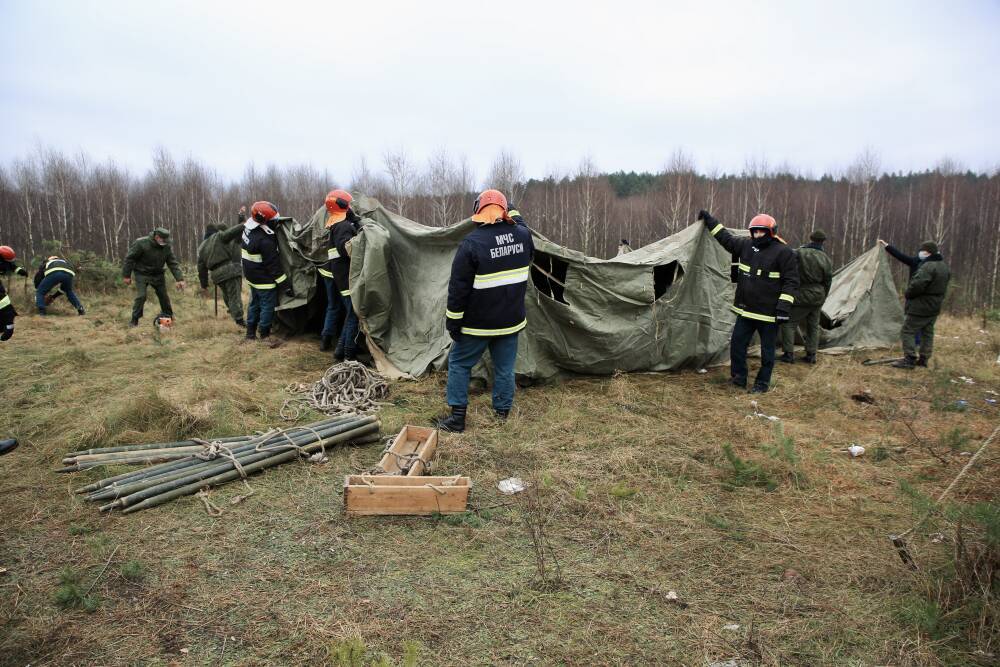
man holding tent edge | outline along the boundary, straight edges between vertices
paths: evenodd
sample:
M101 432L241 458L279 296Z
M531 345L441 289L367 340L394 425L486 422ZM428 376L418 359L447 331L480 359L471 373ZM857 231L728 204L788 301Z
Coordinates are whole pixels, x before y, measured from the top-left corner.
M777 234L777 222L768 214L757 214L749 223L750 238L739 238L733 235L707 211L700 210L698 216L708 231L737 261L738 276L734 304L731 308L737 315L730 341L731 369L731 384L746 389L748 375L747 350L754 333L758 333L761 341L761 366L750 393L768 392L775 359L775 350L779 325L788 321L799 285L797 262L794 253Z
M197 249L197 267L200 284L203 294L207 295L209 280L222 291L224 302L236 325L242 328L247 325L243 317L241 252L239 241L246 218L246 206L240 208L236 224L229 228L223 223L208 226L204 239Z
M241 254L243 275L251 289L251 297L246 316L246 340L253 340L257 338L258 326L261 341L269 338L275 309L278 301L277 291L286 287L287 277L280 263L278 243L272 226L282 221L275 205L266 201L258 201L251 206L251 219L244 223L241 239Z
M351 241L360 231L360 219L351 208L352 196L344 190L333 190L327 195L326 206L328 213L326 225L329 229L327 270L331 275L331 282L327 284L328 303L322 336L333 336L338 314L337 308L331 311L330 302L336 303L339 299L339 308L345 311L345 319L333 354L335 361L356 361L357 341L359 326L357 315L354 310L350 291Z
M530 231L517 211L509 210L506 198L501 192L491 189L481 193L475 202L472 219L476 226L462 241L453 260L449 284L446 314L446 329L453 340L448 361L447 401L452 414L436 421L437 427L444 431L461 432L465 430L468 399L468 387L471 371L488 347L494 367L493 406L498 419L506 419L512 407L515 388L514 366L517 352L518 334L526 325L525 297L534 247Z
M915 269L911 263L911 274L905 293L905 319L901 331L901 339L904 355L902 360L891 365L898 368L912 369L916 366L926 367L933 350L934 326L942 307L950 277L950 270L939 251L937 244L931 241L926 241L920 246ZM892 246L885 245L887 250ZM919 358L917 355L919 345Z

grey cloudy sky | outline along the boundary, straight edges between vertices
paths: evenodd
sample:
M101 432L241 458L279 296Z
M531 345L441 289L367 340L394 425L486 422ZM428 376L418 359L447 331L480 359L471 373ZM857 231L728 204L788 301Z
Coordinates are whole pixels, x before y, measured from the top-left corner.
M586 155L602 170L657 170L679 146L691 153L700 169L739 170L751 156L817 173L844 167L867 145L877 150L886 169L923 169L948 156L978 171L1000 166L1000 2L604 2L591 7L571 2L326 2L100 1L2 0L0 163L29 154L39 143L145 169L157 145L180 157L192 156L235 178L248 165L313 163L343 185L362 153L376 166L384 150L402 147L419 163L440 147L468 156L481 177L500 148L517 154L530 177L572 168Z

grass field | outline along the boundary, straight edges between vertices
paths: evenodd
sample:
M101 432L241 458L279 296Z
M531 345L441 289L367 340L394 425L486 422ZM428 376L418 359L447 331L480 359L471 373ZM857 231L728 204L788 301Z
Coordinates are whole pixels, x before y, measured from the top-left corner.
M104 516L71 492L102 473L55 474L65 452L89 446L245 433L277 425L287 383L315 381L330 363L313 338L294 339L278 349L241 344L238 329L191 294L177 298L178 327L157 341L148 316L139 329L127 329L130 292L83 297L89 314L78 318L62 300L45 319L32 314L17 280L11 287L22 315L14 339L0 346L1 433L20 437L23 446L0 462L0 664L239 664L428 665L492 664L875 665L995 664L1000 654L997 593L961 598L954 594L955 522L938 516L909 541L920 571L906 569L887 539L918 519L919 495L937 497L1000 421L1000 408L985 401L1000 390L1000 324L943 317L931 369L912 372L859 364L867 355L822 357L818 366L778 366L774 390L759 400L759 412L780 417L780 425L753 415L749 396L726 387L727 369L575 379L519 391L512 420L502 426L491 421L488 393L473 396L468 433L444 436L436 471L474 479L471 513L435 518L344 518L340 492L344 475L376 464L381 445L337 449L325 465L289 464L251 479L254 495L238 505L228 501L247 492L237 483L211 491L225 515L212 519L194 496L129 516ZM391 404L380 412L385 436L443 410L444 376L392 385ZM981 459L953 495L961 503L996 502L1000 442ZM509 497L496 491L496 482L512 475L532 480L533 491ZM853 442L867 447L866 455L853 460L843 450ZM871 392L877 407L851 400L861 389Z

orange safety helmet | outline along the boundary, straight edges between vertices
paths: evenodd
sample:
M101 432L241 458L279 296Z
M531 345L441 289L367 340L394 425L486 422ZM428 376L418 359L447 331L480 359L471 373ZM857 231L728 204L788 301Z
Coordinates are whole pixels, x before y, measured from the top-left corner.
M489 189L484 191L476 198L473 211L472 220L476 222L488 224L495 222L497 218L507 219L508 203L504 194L497 190L493 189ZM499 206L502 210L498 216L496 209L488 209L492 206Z
M16 258L16 254L14 250L9 246L4 245L0 247L0 259L10 262Z
M771 237L777 237L777 223L773 217L767 214L760 213L753 217L749 223L748 228L751 232L755 229L762 229L768 232Z
M277 208L273 203L266 201L258 201L253 204L251 208L251 215L254 220L259 223L266 223L279 216Z
M325 226L329 227L345 219L350 205L353 200L351 194L344 190L336 189L329 192L325 200L325 205L329 214Z

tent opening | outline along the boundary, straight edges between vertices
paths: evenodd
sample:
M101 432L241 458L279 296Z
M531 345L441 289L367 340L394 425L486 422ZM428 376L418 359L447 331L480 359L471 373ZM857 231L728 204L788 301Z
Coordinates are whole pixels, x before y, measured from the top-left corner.
M672 285L683 277L683 270L680 264L675 260L663 265L653 266L654 290L654 299L658 299L665 294Z
M830 319L825 313L821 313L820 320L820 325L822 329L828 330L832 330L838 328L844 324L842 320L835 321Z
M534 254L530 273L533 284L538 291L559 302L568 305L564 295L564 291L569 263L561 259L536 250Z

